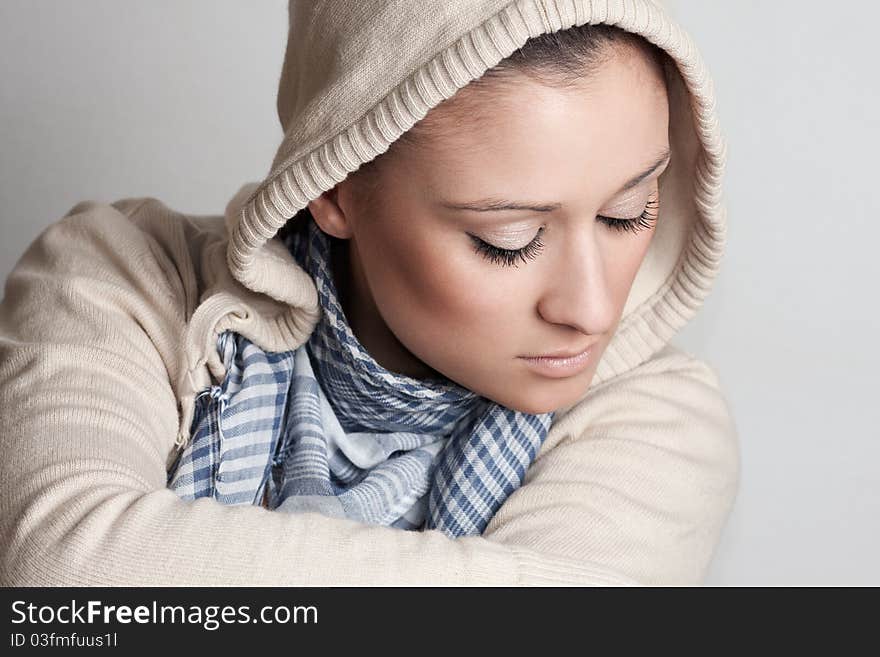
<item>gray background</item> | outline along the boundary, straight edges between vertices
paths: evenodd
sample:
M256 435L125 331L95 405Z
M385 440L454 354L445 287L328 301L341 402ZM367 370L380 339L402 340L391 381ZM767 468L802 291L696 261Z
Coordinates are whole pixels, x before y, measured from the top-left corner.
M708 585L880 585L880 426L877 286L880 227L880 203L877 199L878 144L876 55L870 50L879 13L866 2L833 12L825 2L670 0L674 15L691 32L715 79L722 127L730 146L726 193L730 221L729 242L722 272L702 311L673 342L709 361L718 372L739 427L743 462L741 489L708 577ZM245 3L232 0L77 0L1 0L0 9L0 201L0 280L4 280L24 249L40 231L82 199L110 201L131 196L153 196L186 213L219 214L242 183L263 178L282 136L275 111L275 93L286 37L286 0Z

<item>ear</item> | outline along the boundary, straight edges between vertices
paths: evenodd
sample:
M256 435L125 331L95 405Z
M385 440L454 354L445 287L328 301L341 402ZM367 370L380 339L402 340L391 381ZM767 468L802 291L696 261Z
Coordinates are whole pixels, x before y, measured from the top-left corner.
M338 202L338 185L308 203L308 207L318 226L326 233L341 239L349 239L352 235L352 225Z

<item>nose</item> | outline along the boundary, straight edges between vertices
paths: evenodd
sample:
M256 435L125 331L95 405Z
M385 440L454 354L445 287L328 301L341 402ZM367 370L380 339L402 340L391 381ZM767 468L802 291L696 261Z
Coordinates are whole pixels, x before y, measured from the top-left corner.
M614 264L605 262L592 230L584 230L567 240L553 266L548 272L548 278L538 304L538 313L547 322L571 327L586 335L599 335L610 331L616 319L616 309L611 276L608 267Z

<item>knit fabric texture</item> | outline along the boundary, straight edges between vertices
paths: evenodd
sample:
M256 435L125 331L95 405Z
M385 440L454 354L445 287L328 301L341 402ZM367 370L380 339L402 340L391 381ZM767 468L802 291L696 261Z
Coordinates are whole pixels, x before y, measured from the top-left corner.
M659 0L289 0L287 45L278 81L277 107L282 136L267 172L241 186L220 213L195 216L152 197L81 200L35 240L10 273L0 304L0 451L0 585L253 586L696 584L703 581L740 482L737 426L712 363L677 347L671 339L697 315L722 266L728 219L723 195L726 153L712 77L692 37ZM223 355L217 351L219 336L228 331L261 348L267 361L303 346L323 316L321 291L276 235L292 216L381 153L436 107L536 36L587 24L612 26L640 36L663 50L669 101L670 164L658 179L663 214L630 289L621 319L582 398L560 410L518 488L509 493L481 535L452 539L440 531L404 531L320 513L276 513L252 503L222 504L214 496L185 501L168 488L167 470L192 437L194 415L206 412L211 393L230 392L220 417L223 440L232 440L240 428L228 422L231 408L247 405L235 379L252 364L247 343L228 337ZM461 450L454 471L469 479L485 458L469 463ZM308 356L330 404L337 396L318 367L324 360ZM368 386L351 373L373 376L365 360L348 369L350 386ZM288 427L272 404L264 426ZM358 358L356 349L340 338L341 358ZM226 489L227 457L218 467L220 486ZM321 415L324 437L335 435ZM331 405L342 426L346 415ZM146 99L161 106L166 96Z
M296 350L269 354L241 335L225 330L216 344L228 373L220 385L212 385L199 393L191 440L169 472L169 487L185 500L210 496L226 504L255 504L286 512L310 511L405 529L438 528L451 537L481 533L498 508L519 485L552 424L553 413L534 415L510 410L445 378L421 380L389 371L378 364L357 339L347 321L332 277L330 252L332 241L309 216L306 227L289 235L286 244L298 263L315 279L323 314L310 339Z

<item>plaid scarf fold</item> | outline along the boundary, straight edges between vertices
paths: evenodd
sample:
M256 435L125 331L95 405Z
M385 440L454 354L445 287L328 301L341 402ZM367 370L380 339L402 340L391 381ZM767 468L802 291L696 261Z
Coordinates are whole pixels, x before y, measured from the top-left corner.
M266 352L239 334L225 332L218 336L217 349L228 371L222 383L203 390L197 398L190 440L168 472L168 487L185 500L211 496L224 504L252 504L287 512L314 512L410 530L439 529L451 537L481 533L503 502L521 483L552 423L553 413L534 415L517 412L486 399L448 379L416 379L389 371L378 364L354 337L338 299L330 267L331 240L309 216L307 225L283 239L296 260L314 278L323 313L308 341L292 352Z

